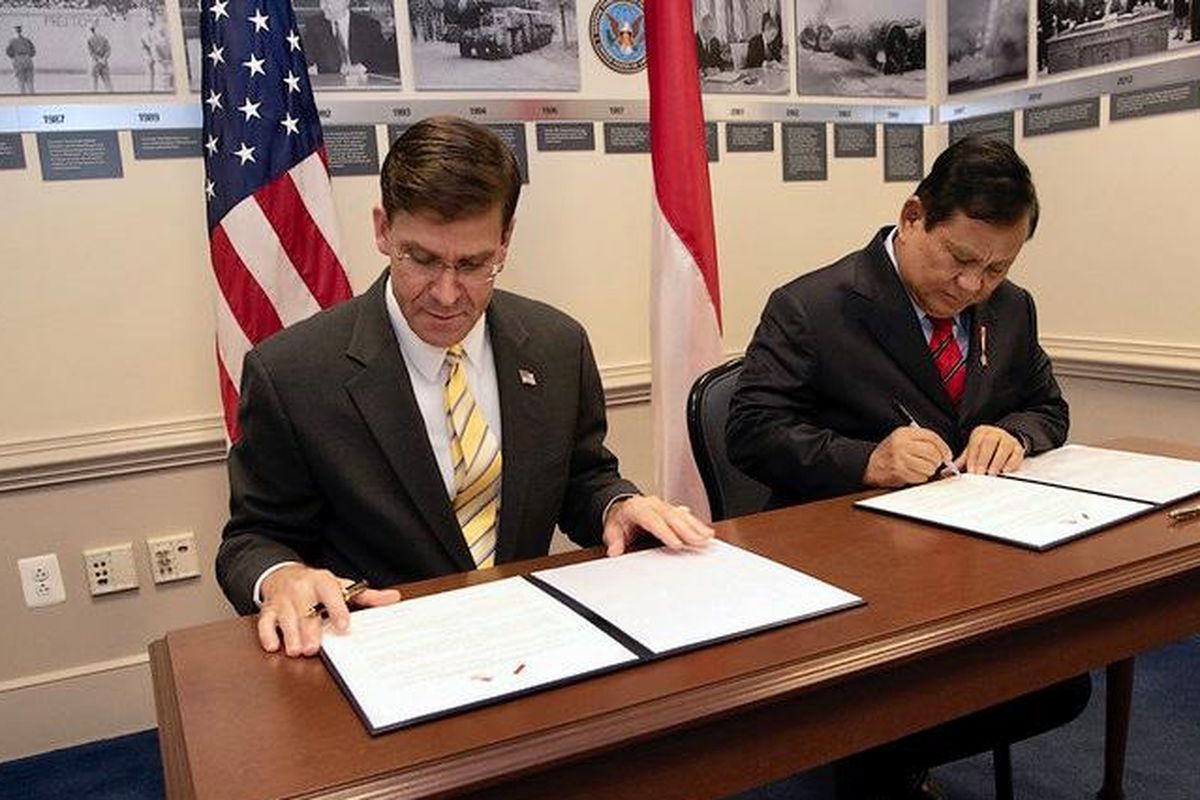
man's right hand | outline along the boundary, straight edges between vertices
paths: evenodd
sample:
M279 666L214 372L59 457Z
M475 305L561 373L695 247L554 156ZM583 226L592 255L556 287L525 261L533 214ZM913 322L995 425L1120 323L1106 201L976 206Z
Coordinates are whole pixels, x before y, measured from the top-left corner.
M943 464L954 459L950 449L938 434L929 429L908 426L897 429L875 447L870 456L863 480L865 485L873 487L892 488L925 482L938 471Z
M276 652L282 643L285 653L291 657L315 655L319 650L324 619L320 614L310 615L310 610L319 603L324 606L329 622L338 633L347 630L350 623L349 610L341 592L352 581L336 576L327 570L310 568L301 564L290 564L274 571L263 580L260 589L263 600L259 616L257 628L261 646L268 652ZM356 606L365 607L386 605L400 601L400 593L394 589L381 590L369 589L355 596L353 601Z

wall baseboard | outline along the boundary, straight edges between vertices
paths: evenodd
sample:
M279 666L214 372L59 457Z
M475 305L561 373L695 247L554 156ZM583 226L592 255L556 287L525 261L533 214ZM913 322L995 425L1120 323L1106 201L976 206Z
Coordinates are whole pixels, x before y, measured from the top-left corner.
M219 414L176 421L0 444L0 493L102 478L224 461L226 450L223 421ZM1044 336L1041 342L1053 360L1057 375L1112 382L1200 390L1200 346L1063 336ZM651 369L648 362L604 366L600 372L609 408L648 403L650 398Z
M1062 336L1043 336L1041 342L1053 361L1056 374L1062 376L1153 386L1200 390L1200 346Z

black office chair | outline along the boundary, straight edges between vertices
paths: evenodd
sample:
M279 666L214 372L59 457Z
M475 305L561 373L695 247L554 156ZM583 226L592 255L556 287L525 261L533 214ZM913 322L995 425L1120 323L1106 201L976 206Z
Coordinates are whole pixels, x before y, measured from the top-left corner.
M725 427L731 397L743 364L743 358L737 358L710 370L699 377L691 389L688 400L687 419L691 449L707 494L713 521L718 521L759 511L765 507L770 491L767 487L747 476L728 461L725 440Z
M689 393L687 419L691 448L708 497L712 519L718 521L763 510L770 494L769 488L747 476L730 463L727 456L725 429L731 398L745 360L739 357L706 372L697 379ZM1013 800L1011 755L1009 745L1001 745L992 749L996 800Z

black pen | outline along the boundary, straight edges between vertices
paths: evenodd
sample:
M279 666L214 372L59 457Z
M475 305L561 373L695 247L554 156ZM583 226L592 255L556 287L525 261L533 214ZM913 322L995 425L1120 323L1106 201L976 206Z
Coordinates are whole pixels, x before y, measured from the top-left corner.
M360 580L347 586L342 589L342 596L344 601L348 603L352 599L370 587L366 580ZM326 607L323 602L319 602L310 607L306 614L307 617L313 617L320 616L326 613Z
M893 399L893 407L899 415L905 419L910 427L919 428L924 428L898 399ZM956 476L960 475L960 471L954 463L950 460L944 460L942 464L942 468L951 474Z

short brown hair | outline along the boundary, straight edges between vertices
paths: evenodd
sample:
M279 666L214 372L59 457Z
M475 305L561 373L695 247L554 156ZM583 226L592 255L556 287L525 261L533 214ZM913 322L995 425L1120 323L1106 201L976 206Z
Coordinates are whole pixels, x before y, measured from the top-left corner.
M485 212L497 204L502 207L502 225L506 231L515 212L521 187L521 180L515 156L496 134L484 126L454 116L437 116L421 120L410 127L394 142L384 161L380 176L382 205L389 221L399 209L409 213L431 212L445 220L454 220Z

